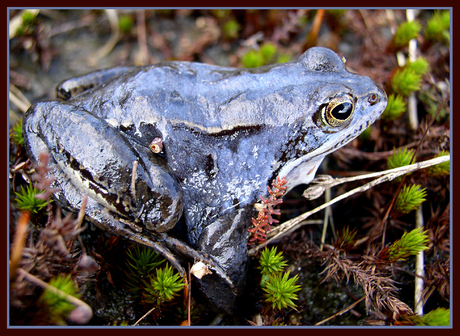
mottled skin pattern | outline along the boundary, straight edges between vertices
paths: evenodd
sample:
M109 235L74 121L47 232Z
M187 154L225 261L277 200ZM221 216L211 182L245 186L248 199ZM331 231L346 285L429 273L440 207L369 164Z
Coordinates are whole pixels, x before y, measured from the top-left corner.
M255 212L253 205L261 195L267 195L266 187L276 175L286 176L289 188L311 181L325 155L344 145L356 137L382 113L386 105L386 95L370 78L348 73L341 58L327 48L311 48L296 61L253 69L235 69L196 63L172 62L137 68L117 68L98 72L66 81L57 88L59 97L64 100L38 103L30 108L26 115L24 125L26 147L31 158L37 162L40 151L47 150L52 154L53 172L62 191L56 197L65 207L78 211L85 193L90 195L86 211L87 218L106 231L135 241L155 249L169 259L178 270L184 272L175 254L185 259L204 259L214 272L198 280L202 292L216 308L230 313L244 285L246 272L248 227ZM162 139L164 151L156 155L148 148L151 141L158 137ZM339 118L337 123L329 123L322 113L329 107L340 106L332 113ZM184 228L184 236L165 234L179 222ZM134 161L139 164L133 172Z

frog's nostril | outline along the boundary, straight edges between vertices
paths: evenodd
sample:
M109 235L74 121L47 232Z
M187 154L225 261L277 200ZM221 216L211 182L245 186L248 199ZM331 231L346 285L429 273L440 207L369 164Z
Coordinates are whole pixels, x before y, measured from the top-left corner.
M379 100L379 96L375 93L372 93L368 98L369 103L372 105L376 104Z

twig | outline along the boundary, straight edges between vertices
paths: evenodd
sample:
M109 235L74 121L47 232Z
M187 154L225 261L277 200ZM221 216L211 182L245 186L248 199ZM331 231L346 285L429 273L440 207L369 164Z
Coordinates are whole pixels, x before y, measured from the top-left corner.
M191 279L190 264L188 264L188 287L189 285L188 292L188 297L187 308L187 312L188 326L191 326Z
M327 207L325 210L324 220L323 225L323 229L321 239L320 251L322 251L323 250L326 234L327 229L328 225L328 220L331 214L331 207ZM325 190L325 202L329 202L331 199L330 187Z
M154 310L158 307L155 306L152 308L139 319L132 325L135 326L141 321Z
M25 113L29 107L30 105L30 104L28 105L25 103L20 99L11 91L9 91L9 100L21 111Z
M416 256L415 267L416 268L415 273L415 294L414 292L415 303L414 312L418 315L423 315L423 301L422 297L424 286L424 254L423 250L418 252ZM423 228L423 224L424 220L423 221L422 203L418 209L417 208L416 215L416 228Z
M16 270L19 265L20 261L22 257L23 251L28 231L28 225L30 217L30 213L27 211L22 211L18 220L17 225L16 232L14 236L14 241L12 245L12 249L10 262L9 267L10 279L14 278L16 274Z
M417 113L417 103L415 95L415 92L411 92L408 98L408 110L409 124L412 130L418 129L419 123ZM416 39L411 39L409 42L409 60L412 62L416 60L417 56L416 57L417 49L417 43ZM406 12L407 21L410 22L415 19L415 9L407 9Z
M144 65L148 64L148 59L149 57L147 43L146 23L145 14L145 10L138 10L137 13L137 19L138 39L139 51L140 55L139 62L140 60L140 65Z
M322 23L325 11L324 9L318 9L317 12L313 21L312 27L308 35L304 45L304 49L307 49L317 44L317 39L318 33Z
M304 220L313 214L322 210L331 205L356 193L365 191L381 183L393 180L397 177L411 172L445 162L450 161L450 156L447 155L409 165L380 172L353 177L333 180L331 184L325 187L329 187L346 182L343 180L357 180L382 175L384 175L364 185L347 192L320 206L297 217L285 222L278 226L273 228L269 233L269 239L265 242L258 245L252 248L248 251L248 255L252 256L259 250L274 240L279 238L289 232L302 226Z
M76 230L80 228L84 218L85 214L86 207L88 198L88 196L89 195L85 194L78 214L77 219L76 218L77 223L75 226L75 228Z
M137 160L133 162L132 176L131 181L131 190L134 202L136 200L136 196L135 183L137 170L138 164L138 160Z
M331 316L315 324L315 326L321 325L322 324L330 320L347 312L352 309L358 304L366 298L364 297L362 297L362 298L355 302L349 306Z
M117 11L113 9L106 9L105 12L107 14L110 24L112 32L111 36L107 43L100 49L96 52L94 56L93 56L88 59L88 63L91 65L96 65L98 61L106 56L110 53L117 43L119 39L120 34Z

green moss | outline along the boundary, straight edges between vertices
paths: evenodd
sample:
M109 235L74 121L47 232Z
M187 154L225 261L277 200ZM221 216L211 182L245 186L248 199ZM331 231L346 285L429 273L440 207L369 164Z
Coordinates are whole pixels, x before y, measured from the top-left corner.
M294 276L293 278L289 278L289 272L285 272L284 274L280 272L280 273L270 277L263 288L266 293L266 301L270 303L275 310L279 310L290 307L295 309L296 305L292 300L297 300L297 296L296 292L300 290L300 285L295 285L298 280L298 275Z
M423 57L418 57L415 61L409 62L406 66L407 68L412 70L417 74L422 76L426 74L429 70L430 72L430 67L428 61Z
M56 293L47 287L38 300L38 304L43 310L47 312L48 317L52 324L64 325L66 324L64 320L75 307L74 305L69 302L61 295ZM59 275L49 281L49 285L73 297L79 298L78 289L74 283L70 275Z
M262 66L264 62L264 60L262 56L258 51L254 50L249 50L249 51L245 53L242 57L242 65L246 68L256 68Z
M415 322L416 325L429 326L450 326L450 309L442 308L437 308L424 315L420 316L417 317L419 317Z
M393 155L388 157L387 159L387 163L388 169L392 169L401 167L409 165L414 155L414 151L410 149L408 151L406 147L402 149L397 150L399 151L393 151Z
M291 56L286 54L279 54L276 62L279 63L283 63L287 62L291 60Z
M184 286L184 282L178 273L174 272L171 266L168 265L160 269L156 269L156 273L155 276L151 276L149 284L145 287L145 291L143 294L144 300L149 303L155 303L159 305L163 302L168 302L172 300Z
M404 100L403 96L399 95L391 94L388 99L388 103L386 108L382 115L382 119L388 121L392 121L397 119L401 116L403 115L406 110L406 103Z
M398 27L393 39L394 44L398 47L407 46L410 40L416 38L419 33L421 29L421 26L419 22L415 20L411 21L407 21L403 23Z
M272 43L264 43L260 48L260 53L262 57L264 60L264 64L268 64L273 61L275 56L277 52L277 50L276 46Z
M448 161L429 167L427 170L428 173L433 176L446 176L450 174L450 161ZM442 152L435 156L437 157L446 156L446 155L450 155L450 153L446 151L442 151Z
M48 203L47 200L40 199L36 197L36 196L44 192L40 191L31 184L30 184L25 187L21 186L19 193L15 193L17 197L14 200L19 210L31 211L29 212L33 213L37 213L45 207L46 207Z
M131 16L129 15L124 15L120 17L119 22L119 27L122 33L124 33L128 34L131 32L133 24L133 20Z
M11 130L10 134L11 134L13 142L17 144L18 145L23 147L24 145L23 132L22 134L23 126L22 119L17 123L15 125Z
M163 258L153 250L142 246L136 245L133 249L129 249L126 253L127 257L125 273L126 277L125 282L126 288L136 297L140 296L145 285L145 282L155 269L165 262L165 259Z
M448 46L450 43L450 11L436 11L427 23L424 36L428 40L436 42L436 41L446 43Z
M403 67L405 68L398 69L393 76L391 80L392 89L398 94L405 96L409 96L411 92L419 90L421 86L421 75L415 72L414 70L407 67Z
M426 200L425 198L427 194L425 188L421 188L419 184L415 184L410 186L405 185L400 192L397 197L395 204L395 210L400 213L406 214L416 209Z
M24 27L28 27L33 25L35 21L37 14L36 12L25 10L22 16L22 23Z
M262 252L259 260L260 264L259 268L262 274L272 275L281 272L287 264L283 257L282 252L277 253L277 246L270 248L265 248Z
M403 236L398 240L393 243L388 249L389 257L389 262L394 262L399 260L403 260L410 256L414 256L420 252L426 250L428 247L429 240L428 236L427 231L422 231L421 227L408 232L404 232Z
M240 25L237 21L232 19L232 20L227 21L224 25L223 29L224 35L228 38L232 39L237 37L238 36L238 32L241 30L241 26Z

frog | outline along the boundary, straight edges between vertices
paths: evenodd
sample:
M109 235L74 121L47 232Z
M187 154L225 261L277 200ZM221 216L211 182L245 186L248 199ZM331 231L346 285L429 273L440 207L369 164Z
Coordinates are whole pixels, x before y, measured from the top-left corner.
M285 178L288 190L311 181L326 156L354 139L377 119L387 106L387 96L383 89L369 77L348 71L343 58L329 48L313 47L304 52L297 60L248 69L218 66L196 62L170 61L140 67L130 66L101 70L64 81L56 87L57 99L35 103L25 114L23 125L26 150L32 161L40 162L40 152L50 152L50 172L55 178L54 186L60 189L54 196L60 205L75 212L79 210L86 195L85 217L91 222L108 233L151 248L165 257L183 277L186 263L200 263L207 271L195 279L201 293L216 311L233 314L244 290L248 265L248 230L257 212L254 204L268 193L267 188L276 178Z

